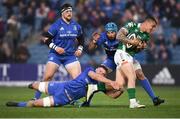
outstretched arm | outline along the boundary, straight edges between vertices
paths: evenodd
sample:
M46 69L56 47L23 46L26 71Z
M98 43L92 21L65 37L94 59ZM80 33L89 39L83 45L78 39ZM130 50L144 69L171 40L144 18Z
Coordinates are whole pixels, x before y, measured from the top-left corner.
M88 73L88 77L89 76L93 79L104 83L108 85L111 85L113 88L118 90L119 89L119 85L114 81L112 81L109 79L101 75L96 73L93 71L89 71Z
M96 32L92 34L92 37L88 46L88 50L92 50L96 48L97 48L97 42L100 37L100 34Z

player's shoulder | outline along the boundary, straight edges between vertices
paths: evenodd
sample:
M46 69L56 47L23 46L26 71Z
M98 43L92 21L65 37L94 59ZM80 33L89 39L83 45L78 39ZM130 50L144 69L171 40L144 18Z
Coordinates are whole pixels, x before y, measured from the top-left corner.
M78 27L82 27L81 26L78 22L73 19L71 21L72 26L73 25L77 25Z
M102 37L106 37L107 33L105 32L101 32L100 35Z
M85 68L87 69L83 70L88 73L90 71L95 71L95 69L93 67L89 66Z
M61 19L56 19L58 20L55 20L51 26L53 26L53 27L61 25L62 23Z

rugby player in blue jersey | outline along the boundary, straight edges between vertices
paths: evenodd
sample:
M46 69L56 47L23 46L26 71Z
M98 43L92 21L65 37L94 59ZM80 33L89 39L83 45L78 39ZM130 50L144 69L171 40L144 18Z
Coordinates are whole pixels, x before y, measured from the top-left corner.
M6 104L7 106L24 107L48 107L61 106L69 104L75 100L77 100L85 96L86 96L86 88L87 84L97 84L99 81L105 83L107 92L109 90L112 94L114 94L114 91L119 94L116 95L119 96L123 90L121 90L116 82L106 78L103 76L107 73L105 72L107 71L100 69L104 67L100 66L94 71L95 70L91 67L86 68L78 77L73 80L65 82L52 82L54 81L48 82L35 82L29 85L28 87L32 89L34 89L47 94L50 96L47 96L47 97L35 100L31 100L27 102L7 102ZM113 95L112 98L117 98Z
M46 44L49 46L50 50L48 57L48 61L46 65L46 68L44 76L44 81L51 81L55 73L58 69L61 63L62 64L65 66L65 67L67 71L72 77L74 80L81 72L81 67L77 57L78 57L82 54L83 48L84 39L82 29L80 25L75 21L72 18L72 7L71 5L66 3L61 8L61 17L52 24L49 29L48 32L43 33L41 40ZM35 99L41 98L40 97L41 93L37 91L35 95Z

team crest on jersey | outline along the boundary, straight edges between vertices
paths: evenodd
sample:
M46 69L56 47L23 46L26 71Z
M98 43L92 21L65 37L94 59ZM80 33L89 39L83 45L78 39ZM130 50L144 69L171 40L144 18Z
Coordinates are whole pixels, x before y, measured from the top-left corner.
M73 29L74 30L75 30L76 32L77 28L74 24Z
M60 31L64 30L63 26L62 28L61 26Z

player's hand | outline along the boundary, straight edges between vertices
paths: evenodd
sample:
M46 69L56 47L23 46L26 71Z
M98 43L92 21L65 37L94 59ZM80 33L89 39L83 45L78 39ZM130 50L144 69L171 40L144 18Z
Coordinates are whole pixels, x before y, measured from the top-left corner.
M40 41L44 43L47 43L45 42L49 39L47 37L41 36Z
M116 90L119 90L120 89L119 84L115 81L111 81L110 85Z
M142 41L138 39L132 39L134 40L130 40L130 44L134 46L138 46Z
M100 34L98 32L94 32L92 35L92 39L94 43L96 43L100 37Z
M74 54L74 55L78 57L81 56L82 52L81 50L77 49Z
M56 46L55 51L60 54L66 53L65 52L65 50L63 48Z
M145 49L147 47L147 43L144 41L143 41L138 44L137 49Z

